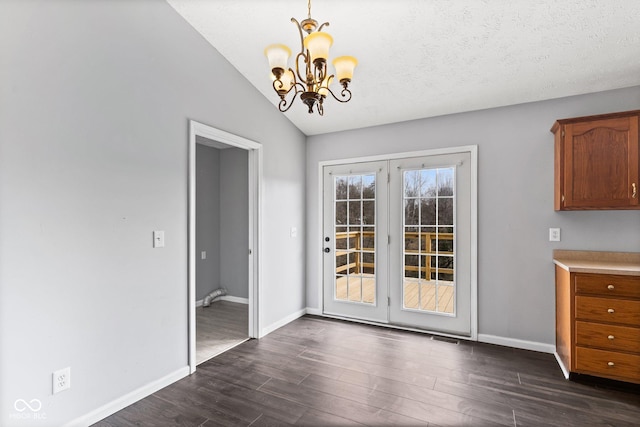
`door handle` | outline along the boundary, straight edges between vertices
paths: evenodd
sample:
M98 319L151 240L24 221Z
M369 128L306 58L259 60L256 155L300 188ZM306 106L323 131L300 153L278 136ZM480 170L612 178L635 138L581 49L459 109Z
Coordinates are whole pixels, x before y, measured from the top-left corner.
M636 183L632 183L632 198L636 198L637 192L637 190Z

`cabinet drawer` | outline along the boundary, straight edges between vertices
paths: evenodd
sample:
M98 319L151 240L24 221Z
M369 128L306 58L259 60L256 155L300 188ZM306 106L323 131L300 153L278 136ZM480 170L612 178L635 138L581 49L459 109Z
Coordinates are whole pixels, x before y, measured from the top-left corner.
M608 350L617 351L616 350L640 353L640 328L627 327L577 321L576 324L576 345L581 346L597 347Z
M582 373L601 376L625 381L640 382L640 356L626 354L580 347L576 347L576 371Z
M576 319L624 324L632 326L640 326L640 301L624 300L608 298L603 298L580 296L575 296L575 315Z
M599 274L576 274L575 279L575 290L576 294L632 298L640 298L640 276L627 276Z

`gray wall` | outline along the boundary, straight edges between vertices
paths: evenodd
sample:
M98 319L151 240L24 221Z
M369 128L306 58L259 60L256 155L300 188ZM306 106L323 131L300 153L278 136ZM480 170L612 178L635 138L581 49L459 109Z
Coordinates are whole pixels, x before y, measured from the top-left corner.
M248 298L248 225L249 221L248 212L248 151L237 148L229 148L220 151L220 284L226 288L230 296Z
M220 150L197 143L196 148L196 300L201 300L211 291L220 287L220 196ZM206 259L201 258L201 251L206 251Z
M479 333L549 344L554 344L554 268L552 262L552 249L623 251L640 252L640 211L554 212L553 207L553 135L548 131L555 119L635 109L640 108L640 87L427 119L311 137L307 138L307 207L308 211L307 278L307 306L320 309L319 291L321 286L320 252L322 247L321 220L319 216L318 161L476 144L479 152L478 229L478 253ZM548 227L561 227L562 242L548 242Z
M262 323L265 328L304 308L304 239L289 239L289 228L296 225L303 236L305 180L305 137L164 1L154 0L85 2L63 0L55 1L0 1L0 380L0 426L34 425L33 419L22 423L11 417L15 399L40 399L47 417L38 426L60 426L187 366L187 259L188 119L193 119L264 144L263 223L263 300ZM52 371L71 366L72 389L51 395ZM166 248L152 249L152 230L165 230Z

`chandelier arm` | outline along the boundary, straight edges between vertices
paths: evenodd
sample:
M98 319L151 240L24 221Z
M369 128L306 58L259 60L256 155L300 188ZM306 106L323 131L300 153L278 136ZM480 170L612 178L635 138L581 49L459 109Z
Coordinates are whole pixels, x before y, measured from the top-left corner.
M305 65L305 74L308 67L307 55L303 52L301 52L296 55L295 66L296 64L296 73L299 81L302 82L307 82L306 74L304 77L300 74L299 66L299 61L301 56Z
M279 101L278 107L281 112L285 112L289 110L293 104L299 92L300 91L296 90L293 97L291 98L290 102L287 102L286 98L281 98L280 103ZM292 89L297 86L292 86L287 93L288 94Z
M317 31L320 32L324 26L328 26L330 25L329 22L324 22L326 23L321 24Z
M327 88L327 91L332 95L334 99L338 101L338 102L345 103L350 101L352 96L351 91L347 88L345 87L341 90L340 95L343 98L338 98L330 88Z
M295 23L299 32L300 39L301 45L301 52L305 51L304 50L304 36L303 36L301 24L294 18L292 16L291 21L291 22Z
M273 89L278 93L278 90L282 88L284 85L284 84L281 80L277 79L272 82ZM278 87L275 86L279 83L279 88Z

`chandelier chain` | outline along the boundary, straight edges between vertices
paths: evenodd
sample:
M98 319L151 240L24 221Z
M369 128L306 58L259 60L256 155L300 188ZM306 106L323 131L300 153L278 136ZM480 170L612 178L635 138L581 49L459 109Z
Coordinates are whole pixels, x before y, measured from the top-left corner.
M308 0L308 19L311 19L311 0Z

